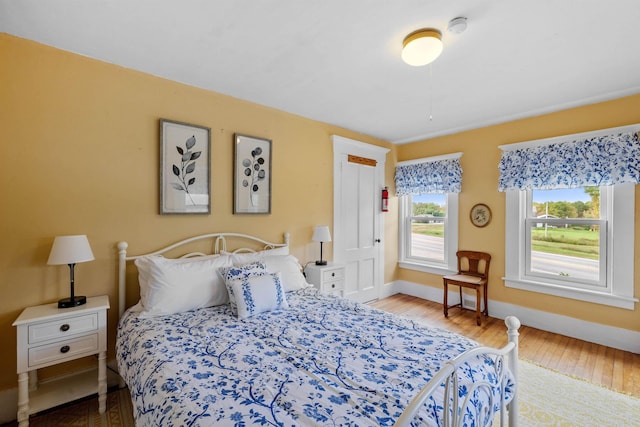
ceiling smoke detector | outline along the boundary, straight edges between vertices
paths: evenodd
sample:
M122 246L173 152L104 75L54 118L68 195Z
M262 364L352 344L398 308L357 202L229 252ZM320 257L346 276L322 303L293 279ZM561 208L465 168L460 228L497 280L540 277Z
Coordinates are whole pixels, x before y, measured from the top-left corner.
M465 17L456 17L450 21L447 28L449 32L451 32L455 34L459 34L465 31L467 27L467 18Z

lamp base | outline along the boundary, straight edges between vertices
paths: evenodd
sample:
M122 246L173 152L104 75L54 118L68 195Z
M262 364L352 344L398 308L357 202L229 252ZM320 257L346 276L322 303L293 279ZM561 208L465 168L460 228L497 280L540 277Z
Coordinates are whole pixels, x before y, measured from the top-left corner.
M322 260L318 260L314 262L316 263L314 264L319 265L327 265L327 261Z
M72 299L73 298L65 298L58 301L58 308L69 308L78 306L86 304L86 296L76 296Z

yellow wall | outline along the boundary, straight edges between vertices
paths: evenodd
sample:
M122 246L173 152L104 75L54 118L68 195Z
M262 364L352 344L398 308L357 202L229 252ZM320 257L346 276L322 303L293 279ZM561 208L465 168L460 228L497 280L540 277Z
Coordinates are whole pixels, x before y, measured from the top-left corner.
M500 145L640 123L640 94L602 103L460 133L405 145L397 146L397 156L400 161L457 152L464 152L460 162L463 170L462 190L459 197L459 248L485 251L492 254L489 288L490 299L589 321L636 331L640 331L640 316L637 310L627 310L513 289L505 287L502 279L505 271L505 194L498 191L498 165L501 154ZM473 205L480 202L489 204L494 218L486 228L476 228L469 222L469 211ZM400 279L442 288L442 277L400 268L398 275ZM640 295L640 264L636 255L635 270L635 296ZM640 225L636 219L635 233L635 254L640 254ZM640 195L636 185L636 218L640 209Z
M292 252L303 262L318 258L318 246L310 242L313 224L333 225L333 156L331 134L335 134L392 149L387 159L386 180L392 181L396 150L387 142L286 113L76 55L0 33L0 150L0 286L2 293L0 300L0 390L16 387L15 328L10 325L25 306L52 302L69 295L68 267L45 265L54 236L68 234L88 234L96 260L76 266L76 294L85 295L109 294L112 307L109 313L109 357L113 358L117 313L116 261L115 242L128 239L130 254L154 250L169 242L207 232L226 231L244 232L279 242L284 231L292 233ZM182 121L212 128L212 215L158 215L159 118ZM237 132L273 140L272 187L272 213L268 215L232 215L233 134ZM386 260L395 265L395 216L385 215L391 239L386 248ZM385 273L385 282L393 281L394 269ZM327 244L327 258L331 258L332 246Z

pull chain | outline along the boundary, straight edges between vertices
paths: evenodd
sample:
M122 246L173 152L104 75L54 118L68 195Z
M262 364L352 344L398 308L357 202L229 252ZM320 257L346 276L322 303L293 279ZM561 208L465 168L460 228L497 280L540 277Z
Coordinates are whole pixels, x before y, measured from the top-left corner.
M433 79L432 64L428 64L429 74L429 82L428 86L429 94L429 121L433 121Z

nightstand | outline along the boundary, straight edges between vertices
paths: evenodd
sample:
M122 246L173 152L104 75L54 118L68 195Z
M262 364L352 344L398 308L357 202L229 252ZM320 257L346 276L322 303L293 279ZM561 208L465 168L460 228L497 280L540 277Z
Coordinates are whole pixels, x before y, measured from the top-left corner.
M17 416L20 427L28 426L29 415L98 392L99 412L104 413L106 409L107 375L106 367L107 333L106 311L110 308L108 296L87 298L87 303L78 307L59 309L56 303L25 308L12 325L17 327L18 410ZM37 369L97 354L98 358L98 370L94 369L38 383Z
M339 264L329 263L326 265L318 265L311 263L304 268L307 282L313 285L321 291L327 293L342 296L344 289L344 266Z

